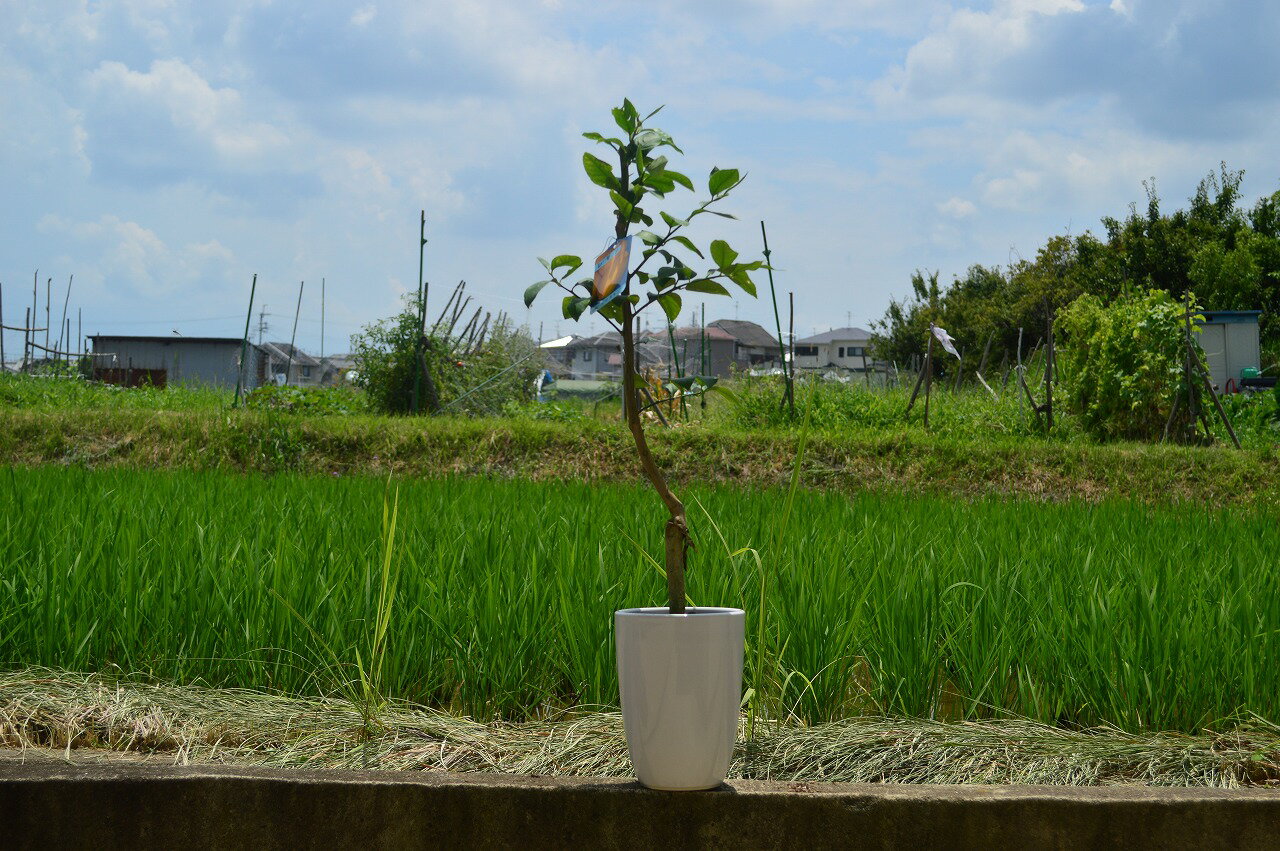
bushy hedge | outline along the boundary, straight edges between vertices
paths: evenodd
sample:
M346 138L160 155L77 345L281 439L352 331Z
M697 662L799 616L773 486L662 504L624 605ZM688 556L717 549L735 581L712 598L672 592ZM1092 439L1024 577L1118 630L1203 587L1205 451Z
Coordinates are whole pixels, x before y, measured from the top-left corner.
M1059 381L1066 390L1068 407L1080 418L1082 428L1099 439L1152 439L1162 437L1168 422L1171 435L1185 435L1194 424L1186 399L1184 306L1163 290L1153 289L1124 294L1107 304L1095 295L1085 294L1073 301L1058 317L1055 324ZM1193 327L1193 349L1203 365L1204 355L1195 340L1199 331ZM1178 407L1170 424L1170 412L1177 399Z

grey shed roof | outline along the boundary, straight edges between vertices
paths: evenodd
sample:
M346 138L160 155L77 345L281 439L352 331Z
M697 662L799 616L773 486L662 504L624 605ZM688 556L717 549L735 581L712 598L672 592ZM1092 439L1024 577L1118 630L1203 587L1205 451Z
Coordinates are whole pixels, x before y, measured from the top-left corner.
M800 344L816 344L836 342L850 340L869 340L872 335L870 331L857 327L844 327L835 329L795 341Z
M720 319L709 323L709 326L718 327L730 334L738 343L749 346L766 347L777 347L778 343L776 338L757 323L745 320Z

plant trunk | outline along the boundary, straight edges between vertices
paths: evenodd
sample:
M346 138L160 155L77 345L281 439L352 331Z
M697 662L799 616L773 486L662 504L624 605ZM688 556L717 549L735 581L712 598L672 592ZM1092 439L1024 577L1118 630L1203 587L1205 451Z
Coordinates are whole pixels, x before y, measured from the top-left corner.
M643 471L652 484L670 513L665 530L665 567L668 591L668 607L672 614L685 613L685 584L684 577L689 538L685 508L682 502L669 488L648 447L640 416L635 371L635 352L632 305L625 296L619 300L622 304L623 320L621 326L623 341L623 391L627 422L635 443Z
M665 529L665 568L668 590L668 606L671 614L683 614L685 610L685 583L684 579L687 551L690 544L685 508L681 501L669 488L648 447L640 417L639 396L635 379L636 357L634 334L634 315L630 297L628 271L627 290L619 300L622 306L621 330L623 341L623 400L626 419L634 440L643 471L652 484L670 513ZM625 154L619 152L620 179L625 194L630 180L630 163ZM629 222L619 214L616 221L615 236L620 240L626 236Z

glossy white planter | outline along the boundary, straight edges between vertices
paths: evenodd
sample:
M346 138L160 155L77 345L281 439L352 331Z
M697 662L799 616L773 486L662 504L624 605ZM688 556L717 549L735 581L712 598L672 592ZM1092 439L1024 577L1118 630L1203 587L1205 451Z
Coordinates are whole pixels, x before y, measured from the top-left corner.
M719 787L727 774L738 729L744 652L745 613L739 609L690 607L685 614L671 615L665 607L618 610L615 614L617 658L624 726L632 765L641 784L654 789L678 791Z

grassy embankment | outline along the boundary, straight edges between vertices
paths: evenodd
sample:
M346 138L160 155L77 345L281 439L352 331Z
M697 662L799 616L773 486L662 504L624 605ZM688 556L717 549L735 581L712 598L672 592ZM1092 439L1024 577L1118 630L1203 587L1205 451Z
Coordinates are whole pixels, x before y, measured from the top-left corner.
M422 476L461 475L632 482L638 477L629 436L606 408L555 406L521 409L504 418L395 418L366 414L297 413L270 409L230 410L228 394L182 389L128 391L73 382L53 382L0 377L0 464L279 472L368 473ZM1048 499L1117 497L1233 504L1280 503L1280 434L1263 419L1246 433L1246 450L1125 443L1100 444L1086 439L1067 417L1047 437L1007 393L996 405L982 391L942 394L933 402L931 430L903 419L907 391L868 392L856 386L825 389L814 396L814 424L802 474L807 486L840 490L981 495L1009 494ZM767 385L739 389L739 404L716 397L706 414L695 404L692 422L651 431L656 456L677 482L709 482L768 486L788 481L799 440L799 427L782 421ZM359 408L340 398L344 410Z
M6 510L0 517L0 664L48 666L301 693L333 693L380 657L382 693L479 718L527 719L568 707L616 702L610 614L617 607L658 603L661 510L650 493L634 486L473 478L402 480L392 574L398 578L386 644L376 652L372 624L380 607L384 482L370 477L281 475L249 478L216 472L41 469L0 470ZM1274 509L1165 507L1116 500L1095 504L807 493L780 535L777 490L699 487L688 490L696 539L689 590L694 603L740 605L750 612L747 683L761 686L758 707L770 716L817 722L866 714L955 719L1010 715L1069 726L1107 723L1129 730L1196 730L1250 713L1280 721L1280 582L1280 528ZM760 549L763 571L748 554L728 555L747 544ZM764 593L765 639L754 640Z

